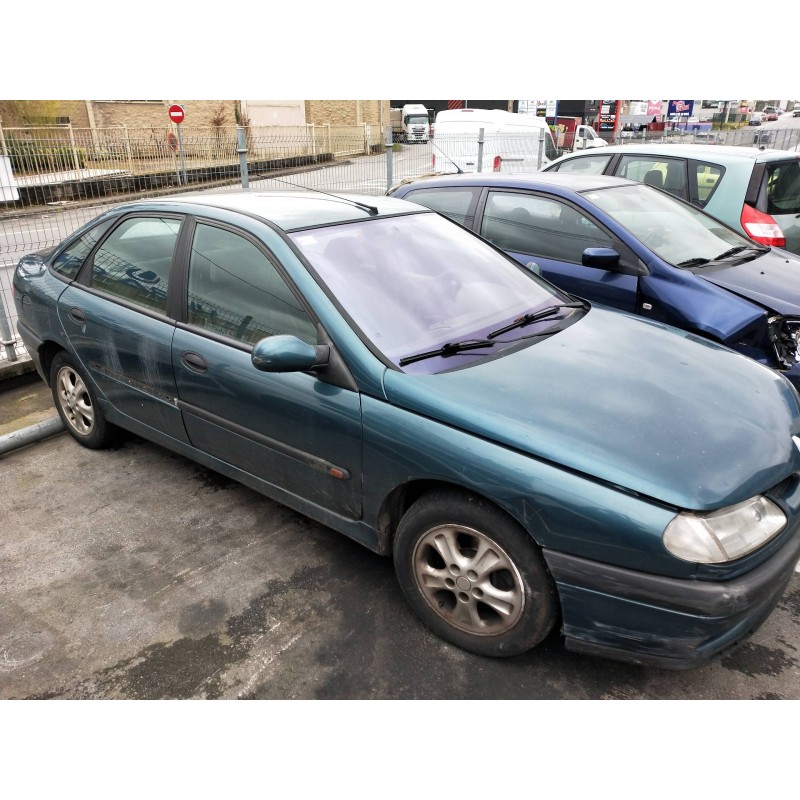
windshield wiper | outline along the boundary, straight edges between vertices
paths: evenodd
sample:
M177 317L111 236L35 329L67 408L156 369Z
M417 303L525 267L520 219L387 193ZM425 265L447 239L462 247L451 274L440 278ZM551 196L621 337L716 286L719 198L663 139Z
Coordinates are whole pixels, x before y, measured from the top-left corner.
M724 252L712 260L718 261L732 256L747 250L756 250L758 249L753 247L747 246L736 246Z
M676 267L680 268L685 267L698 266L710 263L711 259L705 258L693 258L676 264Z
M493 339L502 334L511 330L554 315L560 310L564 308L585 308L587 303L581 302L564 303L551 306L533 313L528 313L518 318L509 324L491 332L487 336L488 339Z
M458 342L446 343L434 350L423 352L400 359L399 365L404 366L419 361L438 356L447 357L463 351L493 347L495 343L488 339L471 339Z

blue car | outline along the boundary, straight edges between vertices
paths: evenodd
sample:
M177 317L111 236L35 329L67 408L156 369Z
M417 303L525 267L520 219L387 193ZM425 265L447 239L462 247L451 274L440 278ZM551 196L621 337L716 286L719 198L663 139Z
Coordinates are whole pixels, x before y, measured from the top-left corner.
M468 230L419 205L392 198L276 192L209 195L137 202L107 212L54 248L21 258L13 278L19 332L71 436L84 447L103 448L123 428L218 471L393 559L401 589L420 618L445 640L481 655L508 656L524 652L557 631L576 652L676 668L695 666L735 647L763 622L780 598L800 556L800 397L783 376L706 339L592 305L556 288ZM613 260L606 247L591 257Z
M800 332L800 256L753 242L697 208L658 189L621 178L570 173L540 173L529 175L450 175L411 182L396 188L391 194L437 210L479 234L523 264L532 264L544 277L567 292L597 303L675 326L709 340L723 344L784 374L795 386L800 386L797 339Z

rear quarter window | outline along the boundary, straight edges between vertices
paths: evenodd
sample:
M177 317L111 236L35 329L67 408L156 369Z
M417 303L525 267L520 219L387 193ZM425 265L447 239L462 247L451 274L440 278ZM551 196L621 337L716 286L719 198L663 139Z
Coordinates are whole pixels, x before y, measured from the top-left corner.
M800 160L794 160L790 162L784 162L768 168L767 179L767 213L780 215L800 213Z
M419 189L404 195L403 199L420 204L445 215L464 226L471 228L474 222L474 214L477 197L480 190L476 188L465 188L449 188Z
M583 175L599 175L603 173L611 159L610 155L597 155L578 158L569 159L553 167L551 171L557 171L561 173L575 173Z

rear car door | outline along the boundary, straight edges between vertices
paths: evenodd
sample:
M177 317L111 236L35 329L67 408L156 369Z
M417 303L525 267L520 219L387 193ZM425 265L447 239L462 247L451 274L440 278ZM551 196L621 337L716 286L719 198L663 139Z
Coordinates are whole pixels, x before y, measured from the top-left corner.
M637 260L623 243L581 209L561 198L531 192L507 190L491 190L486 193L479 230L480 234L524 265L532 261L539 266L542 276L566 291L581 297L619 309L633 312L637 309L638 277ZM612 248L622 255L620 270L609 270L583 266L583 252L588 248Z
M171 349L175 326L174 315L169 302L173 263L183 219L181 215L139 212L123 216L80 269L77 278L59 297L57 308L59 320L74 351L102 395L119 413L182 442L188 441L176 402L176 387L172 368Z
M253 345L264 337L289 333L311 344L318 344L317 325L309 309L283 271L276 257L256 238L241 229L215 221L195 219L190 230L191 246L186 265L184 310L173 341L172 358L180 406L191 443L199 449L276 487L353 520L361 514L361 406L359 393L352 388L322 380L314 374L302 372L268 373L257 370L250 361Z

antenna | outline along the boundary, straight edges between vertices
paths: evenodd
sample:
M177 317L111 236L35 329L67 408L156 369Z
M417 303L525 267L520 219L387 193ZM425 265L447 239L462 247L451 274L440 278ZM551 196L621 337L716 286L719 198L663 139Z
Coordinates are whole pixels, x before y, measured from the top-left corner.
M430 142L437 150L455 166L458 174L464 174L464 171L455 163L451 157L447 154L431 139Z
M314 187L303 186L280 178L265 176L270 180L277 181L301 189L321 193L343 202L349 203L373 215L379 214L379 210L377 207L356 201L349 198L339 196L332 193L321 190Z

